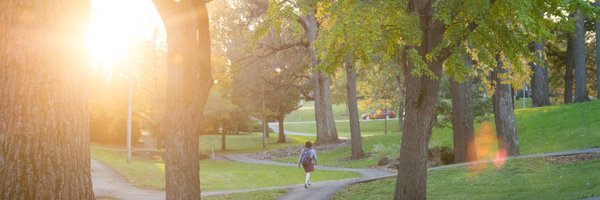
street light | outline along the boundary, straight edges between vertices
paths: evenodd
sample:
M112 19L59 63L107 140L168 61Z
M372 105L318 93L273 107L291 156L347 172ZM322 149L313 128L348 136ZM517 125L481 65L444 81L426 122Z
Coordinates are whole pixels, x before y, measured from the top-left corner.
M133 67L129 66L128 85L128 108L127 127L127 163L129 164L131 161L131 156L132 152L131 145L131 139L132 119L132 73L132 68Z
M266 148L267 139L268 131L267 119L266 110L265 99L266 88L265 90L266 77L263 76L262 87L262 100L261 105L262 103L262 108L263 134L263 140L262 142L263 148ZM274 69L277 74L281 74L279 73L283 70L279 67L275 67L275 69Z

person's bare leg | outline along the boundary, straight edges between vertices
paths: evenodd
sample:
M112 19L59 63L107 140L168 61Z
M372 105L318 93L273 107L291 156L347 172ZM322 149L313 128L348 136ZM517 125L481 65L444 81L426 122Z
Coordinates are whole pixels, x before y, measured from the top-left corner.
M308 172L306 173L305 182L305 188L309 186L310 184L310 172Z

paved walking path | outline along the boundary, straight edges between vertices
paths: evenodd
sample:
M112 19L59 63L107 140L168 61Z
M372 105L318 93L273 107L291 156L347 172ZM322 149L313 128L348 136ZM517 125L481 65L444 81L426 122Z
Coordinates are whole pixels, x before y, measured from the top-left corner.
M396 174L384 170L376 169L365 169L345 168L341 168L325 166L315 166L319 170L349 171L357 173L361 175L361 178L347 179L312 183L312 187L307 190L303 185L303 180L297 180L301 183L290 187L289 192L277 199L283 200L299 200L312 199L316 200L323 199L332 199L336 192L340 189L351 184L393 176ZM238 162L243 162L256 164L260 164L284 166L297 167L297 163L287 163L277 162L270 160L263 160L255 159L243 154L239 154L237 155L226 155L225 157L230 160Z
M302 184L303 180L299 180L300 184L262 188L237 190L202 192L203 196L219 195L248 192L281 189L289 189L286 194L278 198L282 200L311 199L323 200L332 199L337 191L351 184L376 180L378 179L396 176L397 174L378 169L366 169L340 168L324 166L317 166L317 169L324 170L350 171L358 173L363 177L358 178L319 182L313 183L311 188L305 189ZM94 192L97 197L111 197L121 199L148 199L152 200L157 199L165 199L165 195L164 191L148 190L138 189L128 182L120 175L112 169L95 160L92 160L92 178L94 186ZM233 161L260 164L284 166L297 167L297 164L255 159L243 154L225 155L226 158ZM600 152L600 148L588 149L528 155L507 158L507 160L530 158L537 158ZM481 161L449 165L430 168L429 170L440 170L477 164L494 162L490 160L488 161ZM594 197L584 200L600 200L600 197Z
M94 193L96 197L110 197L127 200L160 200L165 199L165 195L164 191L146 190L141 189L137 188L127 181L119 174L111 168L105 165L100 162L95 160L91 160L92 177L93 187Z
M93 188L96 198L104 197L108 197L126 200L163 200L167 197L164 191L154 190L147 190L138 188L127 181L117 172L111 168L100 162L95 160L91 160L92 176ZM279 186L263 188L247 189L234 190L214 191L202 192L201 196L208 196L240 193L281 189L290 189L300 185L288 185L286 186Z
M371 181L384 178L392 177L397 175L397 173L392 173L381 170L371 169L362 169L340 168L321 166L316 166L317 169L329 170L348 171L357 172L363 176L360 178L313 183L311 188L305 189L302 184L292 187L285 195L277 198L281 200L292 200L315 199L323 200L332 199L335 195L337 191L349 185L357 183ZM587 149L548 153L525 155L506 158L506 160L522 159L527 158L538 158L555 156L559 156L600 152L600 148L593 148L591 149ZM276 162L269 160L262 160L254 159L244 155L228 155L227 158L234 161L243 162L284 166L297 166L297 164ZM474 164L481 164L495 162L492 160L488 160L486 161L480 161L441 166L427 169L430 170L440 170L466 166ZM585 200L600 200L600 197L593 197Z

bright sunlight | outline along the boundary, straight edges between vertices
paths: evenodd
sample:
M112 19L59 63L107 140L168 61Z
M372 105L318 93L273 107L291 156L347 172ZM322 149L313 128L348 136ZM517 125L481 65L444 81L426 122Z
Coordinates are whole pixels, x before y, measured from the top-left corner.
M90 20L88 39L88 45L91 62L97 67L106 72L110 72L113 68L126 60L129 49L134 45L136 41L153 40L154 35L156 30L163 30L162 25L158 14L151 0L129 0L125 1L119 0L92 0L92 12Z

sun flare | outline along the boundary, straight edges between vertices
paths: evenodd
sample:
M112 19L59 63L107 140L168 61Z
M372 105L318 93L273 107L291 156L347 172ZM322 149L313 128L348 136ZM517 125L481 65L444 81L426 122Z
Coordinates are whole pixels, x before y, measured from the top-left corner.
M119 0L91 0L92 12L90 19L88 38L88 49L91 61L94 67L99 68L105 71L111 71L114 67L125 63L132 45L140 41L144 41L153 40L155 30L162 28L161 22L157 12L151 0L129 0L125 1Z

